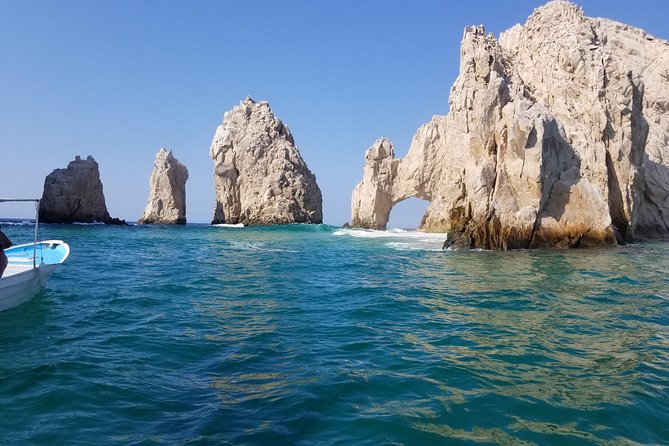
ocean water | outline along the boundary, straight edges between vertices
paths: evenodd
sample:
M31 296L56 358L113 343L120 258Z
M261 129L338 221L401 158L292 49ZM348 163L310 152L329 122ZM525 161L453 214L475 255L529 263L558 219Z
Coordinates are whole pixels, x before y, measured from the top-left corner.
M442 236L398 231L378 232L300 225L265 228L232 228L191 225L184 227L128 227L49 225L42 228L42 239L64 239L73 249L67 262L52 276L48 289L26 304L0 314L0 441L4 444L57 445L294 445L669 444L669 243L645 243L610 249L573 251L441 252ZM32 241L31 226L2 226L15 242Z

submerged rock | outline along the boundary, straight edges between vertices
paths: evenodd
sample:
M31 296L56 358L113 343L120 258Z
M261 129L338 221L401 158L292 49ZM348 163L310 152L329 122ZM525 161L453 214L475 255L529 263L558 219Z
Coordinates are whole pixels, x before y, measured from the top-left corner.
M367 228L385 228L393 205L412 196L431 201L420 226L423 230L448 233L447 247L506 249L536 247L574 247L616 244L632 240L635 235L663 235L669 232L669 174L669 159L669 44L638 29L608 20L587 18L577 5L557 0L535 10L524 26L518 25L503 33L498 41L481 26L466 28L461 45L460 74L451 90L449 114L435 117L419 129L404 160L395 159L391 142L382 138L366 152L363 178L352 195L352 225Z
M248 98L225 114L223 122L217 129L210 148L210 155L214 162L214 176L216 201L212 224L222 223L252 225L266 225L296 223L322 223L322 196L314 175L308 168L295 145L288 127L275 117L267 102L256 102Z
M138 224L186 224L186 191L185 187L189 174L186 166L178 161L171 152L162 147L157 154L154 163L154 168L150 180L150 191L146 208L142 217L138 220Z
M102 183L100 177L98 163L89 155L84 161L77 155L75 160L69 163L66 169L56 169L45 178L44 189L39 206L39 218L42 223L100 223L125 225L125 221L110 217L106 206Z

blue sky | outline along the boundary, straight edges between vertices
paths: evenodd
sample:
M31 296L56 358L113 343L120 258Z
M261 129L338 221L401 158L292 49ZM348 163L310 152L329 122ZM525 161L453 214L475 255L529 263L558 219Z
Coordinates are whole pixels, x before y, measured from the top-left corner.
M248 95L257 100L268 100L276 115L290 127L299 148L324 193L324 222L338 225L350 219L350 193L361 177L364 152L378 137L387 136L394 142L396 154L404 157L415 130L434 115L448 112L448 92L458 73L459 45L465 25L482 24L495 35L524 20L542 1L352 1L136 1L56 1L0 0L0 196L41 197L44 177L55 168L64 167L77 155L93 155L99 164L110 215L134 221L143 213L154 156L162 146L173 150L175 156L188 166L187 215L189 222L210 222L213 210L213 166L207 150L224 113ZM635 1L580 1L587 15L606 17L646 29L650 33L668 40L669 2L643 0ZM418 225L425 205L417 200L397 205L390 222L405 228ZM0 207L0 217L31 216L30 208Z

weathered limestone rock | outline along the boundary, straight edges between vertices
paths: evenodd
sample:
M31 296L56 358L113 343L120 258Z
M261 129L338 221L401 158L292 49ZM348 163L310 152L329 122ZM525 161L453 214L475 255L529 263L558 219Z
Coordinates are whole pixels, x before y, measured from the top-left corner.
M395 159L392 143L387 138L380 138L366 151L363 181L357 185L353 193L352 211L353 217L352 225L373 229L385 229L393 204L393 181L397 174L397 167L401 161Z
M106 205L97 162L89 155L84 161L77 155L75 160L69 163L66 169L56 169L45 178L44 189L39 208L39 218L42 223L73 223L77 222L88 223L125 224L125 221L110 217Z
M307 167L294 143L293 138L287 126L274 116L267 102L257 102L247 98L225 114L223 122L217 129L210 148L210 155L214 162L214 177L216 197L215 209L212 223L222 223L252 225L264 225L298 223L322 223L322 196L315 177Z
M431 201L421 224L423 230L448 233L447 246L472 248L505 249L536 247L573 247L614 244L632 240L635 234L662 235L669 233L669 168L669 122L669 45L637 29L608 20L587 18L575 4L557 0L535 10L524 26L517 25L496 39L481 27L466 27L461 47L460 73L451 91L447 116L437 116L419 129L404 160L395 160L390 142L384 139L384 158L378 160L376 144L367 152L363 180L352 193L353 226L385 228L392 205L413 196Z
M142 217L138 220L138 224L186 224L186 191L185 187L189 174L186 166L178 161L171 152L162 147L157 154L154 163L154 168L150 181L150 191L146 208Z

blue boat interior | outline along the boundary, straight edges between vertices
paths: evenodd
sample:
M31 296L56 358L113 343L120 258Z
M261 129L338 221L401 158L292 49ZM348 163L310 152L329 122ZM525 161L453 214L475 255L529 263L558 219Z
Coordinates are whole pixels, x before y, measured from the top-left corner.
M35 248L33 244L22 245L11 247L5 250L5 253L8 258L10 264L23 265L33 264L33 255L36 251L37 264L45 263L46 264L57 264L61 262L66 255L67 251L64 245L60 243L48 242L39 242Z

